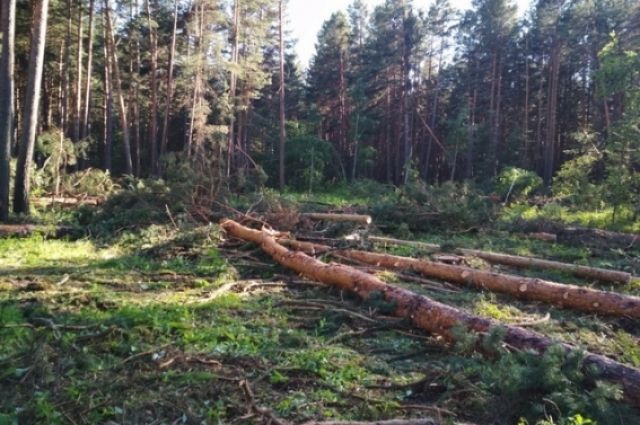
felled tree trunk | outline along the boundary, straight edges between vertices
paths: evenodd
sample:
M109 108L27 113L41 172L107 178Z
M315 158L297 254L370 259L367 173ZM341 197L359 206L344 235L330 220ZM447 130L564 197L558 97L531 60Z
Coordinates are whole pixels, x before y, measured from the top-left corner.
M418 328L440 336L449 341L455 340L453 328L461 325L472 331L483 334L502 327L505 331L504 342L519 349L530 350L543 353L550 347L558 344L569 353L579 349L566 343L559 343L537 333L516 326L503 326L492 320L473 315L467 312L435 301L429 298L398 287L387 284L376 277L341 264L326 264L301 252L293 252L281 245L268 232L253 230L231 220L224 220L220 226L231 236L256 243L277 262L309 278L355 294L364 300L375 294L381 294L387 302L395 303L394 315L405 318ZM624 365L604 356L586 352L584 356L584 365L597 367L602 378L621 385L628 400L636 406L640 406L640 370Z
M637 248L640 244L640 235L615 232L598 229L588 228L565 228L557 233L557 242L573 245L602 246L625 249Z
M369 225L372 223L372 219L370 215L348 214L326 213L305 213L301 216L314 220L319 220L341 222L355 222L367 225Z
M569 273L577 277L589 279L593 279L604 282L621 283L625 284L629 283L632 277L631 273L592 267L584 266L528 257L516 256L484 251L467 249L458 249L457 252L466 255L474 256L482 259L490 263L499 264L521 268L534 268L555 270Z
M330 252L363 263L380 267L415 271L427 277L436 278L450 282L462 284L467 284L494 292L505 293L522 299L547 302L562 307L593 313L640 318L640 298L636 297L567 284L563 284L540 279L497 273L425 260L354 250L339 250L317 244L288 240L284 244L313 255Z
M518 256L504 254L485 251L461 248L455 251L462 255L478 257L492 264L498 264L521 268L533 268L562 271L578 277L606 282L627 284L632 280L632 274L625 272L559 262L530 257ZM429 251L437 251L441 249L440 245L414 241L408 241L383 237L369 236L367 240L377 243L404 246L408 246Z
M52 227L46 226L27 224L19 224L13 225L9 224L5 225L0 224L0 238L7 237L25 237L37 233L47 237L61 238L62 237L75 235L79 233L79 229L69 226L57 226Z

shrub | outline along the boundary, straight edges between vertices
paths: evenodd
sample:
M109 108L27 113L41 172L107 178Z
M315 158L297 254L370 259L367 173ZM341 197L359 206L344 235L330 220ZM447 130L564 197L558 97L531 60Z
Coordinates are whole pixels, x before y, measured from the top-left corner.
M520 200L525 199L533 194L541 188L543 184L543 180L535 172L515 167L507 167L501 171L497 178L495 189L505 202L512 200Z

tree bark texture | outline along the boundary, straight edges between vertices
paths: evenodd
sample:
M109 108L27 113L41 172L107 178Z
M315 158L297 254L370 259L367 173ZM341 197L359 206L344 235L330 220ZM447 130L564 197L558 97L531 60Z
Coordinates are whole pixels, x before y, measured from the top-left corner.
M133 168L127 111L122 90L121 80L118 59L110 14L110 7L109 0L104 0L104 15L106 27L106 33L107 37L106 44L109 58L108 59L110 66L112 88L116 90L111 90L117 97L117 104L119 112L120 123L123 136L123 144L125 163L125 172L130 175L133 174Z
M3 34L2 41L2 55L0 59L0 221L6 221L9 215L10 183L10 159L14 136L14 121L15 117L14 102L14 55L15 33L16 0L2 0L0 30Z
M326 248L330 249L333 254L366 264L393 269L411 270L425 276L459 284L465 284L493 292L502 293L526 300L540 301L580 311L607 315L640 318L640 297L593 289L574 285L558 283L535 278L504 274L424 260L356 250L337 250L321 245L317 245L314 252L319 252ZM297 249L304 250L308 249L309 245L296 245L297 240L288 243Z
M31 46L25 103L24 120L21 141L19 147L14 196L14 212L28 215L30 211L29 205L30 179L38 122L42 78L48 13L49 0L39 0L35 6L31 39Z

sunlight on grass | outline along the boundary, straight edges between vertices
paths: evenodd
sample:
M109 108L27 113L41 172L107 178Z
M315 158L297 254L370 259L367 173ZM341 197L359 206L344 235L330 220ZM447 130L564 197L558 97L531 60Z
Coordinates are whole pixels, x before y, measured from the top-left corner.
M32 236L24 239L0 239L0 268L39 267L81 266L97 260L106 260L115 257L121 253L120 249L116 247L111 247L104 249L98 249L91 241L77 241L49 240L45 242L41 236Z

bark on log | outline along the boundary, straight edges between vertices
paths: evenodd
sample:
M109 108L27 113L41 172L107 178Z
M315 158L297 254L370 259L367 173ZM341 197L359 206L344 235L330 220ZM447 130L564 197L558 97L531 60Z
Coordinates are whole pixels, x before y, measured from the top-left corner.
M372 219L370 215L350 214L344 214L322 213L304 213L300 215L313 220L319 220L341 222L355 222L367 225L369 225L372 223Z
M415 241L409 241L391 238L375 236L368 236L367 239L372 242L376 243L403 246L408 246L420 249L427 251L437 251L441 249L440 245L421 242Z
M559 262L529 257L516 256L484 251L468 249L458 249L456 251L464 255L468 255L477 257L494 264L499 264L521 268L537 268L555 270L569 273L577 277L589 279L593 279L604 282L621 283L626 284L630 282L632 278L631 274L625 272Z
M417 418L415 419L399 419L375 421L314 421L306 422L302 425L437 425L443 423L431 418ZM458 425L462 425L459 422Z
M599 290L573 285L514 275L504 274L424 260L355 250L335 250L323 245L294 241L282 241L289 246L310 254L314 254L330 252L336 255L366 264L392 269L411 270L427 277L440 279L449 282L471 285L481 289L508 294L521 299L546 302L566 308L592 313L640 318L640 297Z
M445 339L451 341L455 340L453 328L461 325L481 335L498 328L503 328L505 333L504 342L516 348L544 353L550 346L559 345L567 352L581 351L575 346L558 342L530 330L513 326L504 326L493 320L473 315L467 312L435 301L429 298L398 287L387 284L376 277L341 264L326 264L301 252L293 252L281 245L267 232L250 229L230 220L224 220L220 226L231 236L256 243L277 262L309 278L355 294L365 300L375 293L382 294L385 300L396 304L394 315L405 318L418 328L434 334L440 335ZM601 355L585 352L583 362L584 366L595 366L600 372L600 377L621 386L627 399L636 406L640 406L640 370L620 363Z
M57 196L53 197L42 197L33 199L33 204L44 207L54 205L67 206L88 205L95 206L99 205L102 199L98 197L90 197L80 198L72 197Z
M339 251L340 255L369 264L391 268L409 269L428 277L441 279L453 283L467 284L494 292L503 293L522 299L547 302L562 307L586 312L617 316L625 316L633 318L640 318L640 297L625 295L568 284L564 284L533 278L504 274L423 260L352 250Z
M598 229L588 228L573 227L563 229L557 233L557 241L564 244L580 246L584 245L591 246L600 247L604 246L613 248L630 249L640 247L640 235L615 232Z
M461 248L456 250L456 252L467 256L471 255L482 259L490 263L499 264L521 268L537 268L561 271L569 273L577 277L589 279L594 279L603 282L607 282L627 284L631 281L632 277L630 273L619 271L586 266L564 263L555 261L496 253L485 251ZM414 241L408 241L384 237L368 236L370 241L393 245L408 246L431 251L437 251L441 249L440 245Z
M54 227L26 224L20 224L12 225L8 224L6 225L0 225L0 238L7 237L23 237L38 233L48 237L53 237L58 238L75 234L79 229L69 226L60 226Z

